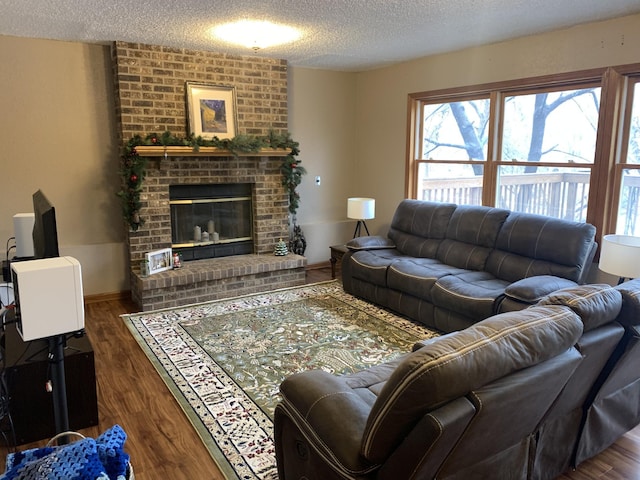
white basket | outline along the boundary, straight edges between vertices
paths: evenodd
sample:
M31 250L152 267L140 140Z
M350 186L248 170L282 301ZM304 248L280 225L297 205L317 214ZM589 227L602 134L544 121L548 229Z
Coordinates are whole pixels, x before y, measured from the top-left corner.
M75 436L80 438L78 439L82 439L87 438L79 432L71 431L66 431L57 434L49 440L49 441L45 446L50 447L58 444L59 439L66 436ZM129 461L127 468L127 473L126 480L135 480L135 476L134 474L133 467Z
M57 445L58 445L58 441L63 437L68 436L75 436L80 438L78 439L85 439L86 437L80 433L79 432L71 431L66 431L57 434L48 441L46 445L47 447L51 447Z

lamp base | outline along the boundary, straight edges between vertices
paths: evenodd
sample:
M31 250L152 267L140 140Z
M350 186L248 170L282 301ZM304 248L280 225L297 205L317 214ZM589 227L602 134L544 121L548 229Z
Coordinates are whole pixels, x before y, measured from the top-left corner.
M355 228L353 238L356 238L357 236L361 236L361 229L363 225L367 235L368 237L370 234L364 220L358 220Z

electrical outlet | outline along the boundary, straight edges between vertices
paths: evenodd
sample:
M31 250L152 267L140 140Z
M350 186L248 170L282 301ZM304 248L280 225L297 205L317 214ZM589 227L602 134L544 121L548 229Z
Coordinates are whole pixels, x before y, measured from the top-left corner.
M321 184L321 178L320 176L316 176L315 178L315 182L317 186L320 186Z

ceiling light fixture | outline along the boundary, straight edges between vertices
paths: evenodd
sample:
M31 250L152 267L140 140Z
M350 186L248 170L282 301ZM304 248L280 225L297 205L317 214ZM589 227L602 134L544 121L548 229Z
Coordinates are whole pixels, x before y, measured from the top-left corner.
M213 28L212 33L217 37L227 42L248 47L256 51L260 49L291 42L296 40L301 37L301 32L297 29L289 26L276 24L268 21L244 20L225 24Z

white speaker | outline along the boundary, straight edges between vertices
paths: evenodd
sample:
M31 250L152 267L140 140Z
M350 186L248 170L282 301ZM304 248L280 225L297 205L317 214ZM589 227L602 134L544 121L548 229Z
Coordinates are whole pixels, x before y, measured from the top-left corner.
M84 328L84 303L80 263L74 258L66 256L17 262L11 263L15 302L15 309L18 330L24 341L34 340L77 331Z
M13 216L14 231L14 235L16 243L16 257L22 258L34 257L33 230L35 219L34 213L18 213Z

